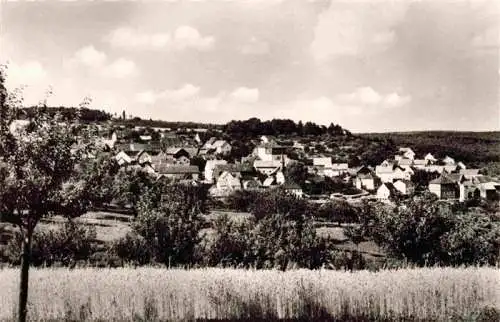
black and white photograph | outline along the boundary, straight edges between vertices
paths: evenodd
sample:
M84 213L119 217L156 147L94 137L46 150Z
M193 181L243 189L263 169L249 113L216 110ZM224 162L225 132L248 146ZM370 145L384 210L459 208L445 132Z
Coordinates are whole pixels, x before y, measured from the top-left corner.
M355 322L500 321L500 0L0 0L0 322L53 321L348 321Z

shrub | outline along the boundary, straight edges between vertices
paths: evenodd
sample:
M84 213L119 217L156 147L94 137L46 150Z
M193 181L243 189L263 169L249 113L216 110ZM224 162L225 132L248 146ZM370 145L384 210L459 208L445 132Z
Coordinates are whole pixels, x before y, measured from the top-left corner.
M150 263L152 258L152 251L149 244L146 242L145 238L134 233L127 233L124 237L114 242L111 247L111 254L115 255L124 262L129 263L136 265L144 265Z
M44 231L38 231L34 233L32 244L31 258L33 266L39 266L43 265L50 266L57 263L65 266L82 260L87 260L95 250L94 243L96 236L96 232L94 227L88 227L69 221L56 228ZM10 263L17 265L20 263L20 256L22 244L22 235L17 231L5 248L5 254Z

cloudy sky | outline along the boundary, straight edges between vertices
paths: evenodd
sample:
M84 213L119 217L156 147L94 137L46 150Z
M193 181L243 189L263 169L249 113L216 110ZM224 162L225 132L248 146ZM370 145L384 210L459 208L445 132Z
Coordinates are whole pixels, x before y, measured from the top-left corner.
M37 104L51 87L53 93L48 100L50 105L77 105L86 97L93 98L90 107L152 119L218 122L255 117L263 119L282 118L317 122L321 124L338 123L355 132L402 130L448 129L467 130L499 130L499 1L353 1L289 0L121 1L105 2L91 1L57 2L48 0L43 2L0 2L0 59L8 63L7 84L11 89L24 85L25 104Z

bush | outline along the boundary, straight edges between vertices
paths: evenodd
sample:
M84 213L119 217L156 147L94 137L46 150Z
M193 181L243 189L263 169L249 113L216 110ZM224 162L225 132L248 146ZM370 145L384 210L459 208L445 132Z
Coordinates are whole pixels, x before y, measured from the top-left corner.
M94 227L86 227L70 221L68 221L57 228L44 231L38 231L33 234L32 242L31 263L35 266L60 264L65 266L76 263L77 261L88 260L90 256L95 250L94 243L96 236L96 232ZM10 263L16 265L20 264L20 257L22 246L22 235L17 231L5 248L5 255Z
M111 254L115 255L123 262L124 262L136 265L142 265L149 264L152 259L152 250L149 245L143 237L138 235L135 233L127 233L124 237L114 242L111 247Z
M341 223L354 223L358 222L358 219L356 209L352 206L345 200L336 200L334 201L328 202L320 206L317 212L317 216L333 222L337 222L340 226Z

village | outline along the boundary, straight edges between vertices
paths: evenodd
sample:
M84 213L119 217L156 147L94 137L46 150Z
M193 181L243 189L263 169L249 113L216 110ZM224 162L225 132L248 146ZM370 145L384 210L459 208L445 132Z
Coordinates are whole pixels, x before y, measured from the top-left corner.
M219 200L229 196L236 191L259 191L279 187L296 196L320 203L333 199L341 199L349 201L357 201L365 199L382 201L388 203L412 195L418 187L416 172L428 174L425 188L442 200L463 202L476 199L497 200L500 189L500 179L481 174L481 169L470 168L460 160L456 160L449 156L439 158L429 153L418 155L409 147L399 147L394 156L374 166L366 164L353 166L345 162L334 162L335 158L329 155L327 146L319 153L315 148L325 142L313 142L308 145L298 140L289 140L285 143L278 141L275 137L263 135L252 141L254 147L250 154L236 161L230 156L233 148L228 140L222 139L221 130L209 130L218 137L207 135L207 128L185 129L156 128L137 126L132 129L109 125L94 125L95 143L105 148L121 167L130 170L142 171L157 179L166 178L176 182L193 185L209 185L209 195ZM353 188L346 191L332 191L328 193L316 194L306 193L300 183L286 178L285 170L298 164L307 170L307 182L321 182L326 179L331 179ZM301 160L295 160L291 156L301 155ZM111 135L101 135L97 133L111 133ZM131 138L130 131L136 134ZM87 157L95 158L94 154Z

